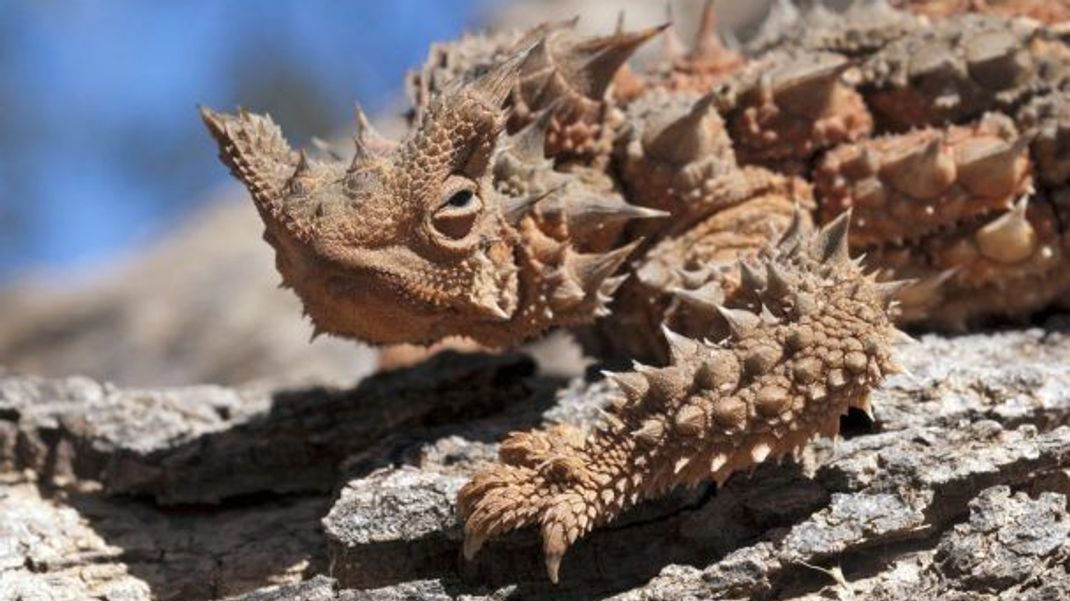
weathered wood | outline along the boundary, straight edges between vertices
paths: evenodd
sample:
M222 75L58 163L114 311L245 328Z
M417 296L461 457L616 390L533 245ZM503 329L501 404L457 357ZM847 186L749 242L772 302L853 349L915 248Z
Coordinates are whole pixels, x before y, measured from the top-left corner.
M598 599L800 599L1059 598L1070 585L1065 565L1070 458L1070 330L1053 319L1048 328L944 338L930 335L900 351L909 375L896 376L874 396L875 424L858 413L845 418L846 441L819 441L798 464L768 465L730 480L722 490L684 491L634 510L613 527L596 532L567 553L558 587L545 581L536 534L526 531L489 544L473 564L460 558L461 531L453 512L454 492L481 461L491 459L502 433L548 420L591 424L608 395L605 383L578 380L548 396L554 381L532 376L530 363L514 357L442 356L414 369L378 376L353 391L315 389L284 394L212 387L135 391L103 386L86 379L53 380L8 376L0 383L0 462L7 479L0 495L0 591L36 598L209 599L246 592L244 599ZM219 501L223 504L170 508L160 503Z
M264 492L285 493L331 490L340 462L391 434L497 410L505 403L527 401L533 393L528 378L534 368L529 360L515 356L468 356L445 353L418 367L372 376L353 389L312 388L295 390L230 389L210 386L164 389L118 389L83 378L53 380L31 377L0 378L0 468L36 470L47 481L93 480L101 483L107 493L152 496L158 503L211 503L233 497Z
M416 460L349 481L325 522L333 575L343 587L378 587L382 593L408 580L439 579L454 596L515 590L541 598L591 598L620 593L623 599L731 598L785 598L815 593L831 581L811 566L843 566L847 580L866 579L872 587L895 575L884 573L906 557L925 557L932 570L936 550L985 494L1005 511L1026 501L992 493L993 487L1067 492L1062 470L1070 466L1070 428L1058 426L1070 415L1070 336L1055 329L944 338L929 336L902 351L903 361L912 374L895 378L874 397L878 424L870 427L862 415L852 415L845 424L853 437L837 445L818 442L800 465L762 466L753 476L733 478L721 492L695 491L640 508L616 526L595 533L567 554L559 587L544 582L537 538L526 532L490 544L473 564L465 565L458 555L460 532L452 511L454 491L489 450L486 444L448 437L419 445L407 453ZM605 401L605 389L598 384L569 390L558 398L557 410L576 418L596 400ZM966 582L946 578L915 583L920 595L971 589ZM483 421L480 427L498 431L513 427L515 416Z

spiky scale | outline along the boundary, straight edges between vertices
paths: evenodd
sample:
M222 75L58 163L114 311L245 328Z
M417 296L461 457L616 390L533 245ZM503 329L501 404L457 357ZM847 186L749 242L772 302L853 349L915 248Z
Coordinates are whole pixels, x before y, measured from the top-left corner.
M837 24L822 7L797 16L814 35L784 35L785 50L750 62L719 46L708 9L694 50L659 58L662 72L641 74L620 66L633 44L657 30L583 39L565 22L491 40L478 36L434 56L420 76L411 132L399 146L381 139L358 111L355 162L291 151L270 120L243 112L234 117L205 113L205 120L235 174L247 184L267 225L284 281L296 288L319 330L380 342L432 340L459 333L492 345L514 344L555 325L577 325L601 316L619 354L641 357L630 340L652 340L669 365L619 374L611 412L588 439L574 430L511 437L501 444L502 471L476 478L460 511L469 517L470 555L489 537L526 524L543 524L548 568L555 576L568 545L622 508L673 484L709 475L719 482L756 461L796 452L811 433L835 433L840 406L868 407L863 393L899 367L884 352L895 328L829 333L830 323L875 324L899 303L910 321L996 312L1022 315L1070 289L1065 210L1057 193L1066 180L1067 98L1050 86L1065 81L1065 43L1021 22L965 20L958 40L945 35L953 28L904 20L879 3L856 3ZM851 244L873 247L865 261L846 262L844 219L814 240L807 228L813 203L808 182L816 165L822 220L851 208L857 228ZM846 296L870 299L846 319L825 285L839 281ZM502 479L528 504L480 503ZM871 138L863 125L872 107L887 137ZM538 494L545 482L575 490L559 500ZM629 457L633 464L615 480L610 455ZM1020 107L1013 121L980 110ZM760 250L771 237L787 228L777 252ZM862 264L883 269L869 278L854 277ZM855 17L867 11L880 17L868 29ZM588 470L591 456L604 459L605 473ZM453 233L429 249L426 234ZM322 282L320 294L308 296L308 278ZM718 306L732 310L733 338ZM904 123L932 125L932 129L897 131ZM588 446L613 438L611 451ZM1024 294L992 293L1005 284ZM548 456L553 441L561 443L560 457ZM929 35L933 48L911 46ZM704 81L698 90L676 83Z
M727 324L734 337L740 339L745 338L756 328L760 325L761 321L760 317L749 311L742 309L734 309L723 306L718 306L718 312Z
M814 298L812 310L805 318L784 310L775 322L765 322L753 314L726 347L714 349L675 338L671 346L677 350L670 365L660 368L640 366L637 373L650 384L645 398L657 401L609 409L626 427L598 429L570 452L577 463L605 476L604 481L558 485L507 461L492 466L459 491L459 505L464 510L466 536L480 540L488 534L476 517L486 507L498 512L529 506L542 517L510 524L506 529L520 528L533 521L541 524L551 579L555 579L562 557L569 545L593 523L605 523L642 497L661 494L671 486L693 484L712 475L721 483L730 475L724 469L745 470L760 462L797 452L798 441L767 433L782 419L789 419L803 441L818 433L835 434L839 416L852 406L863 406L863 400L891 365L891 325L880 290L872 279L865 277L856 263L838 257L846 219L814 235L792 230L779 246L767 250L767 257L784 270L784 281L793 283L789 296L799 295L795 288L807 287ZM810 345L797 345L793 354L784 355L779 341L810 336L816 327L828 347L855 349L837 358ZM587 501L574 503L565 499L601 499L603 491L627 495L628 503L609 505ZM592 518L566 542L558 536L581 516ZM869 364L877 365L876 378L847 378L848 373L866 375ZM489 479L499 483L491 489L481 484ZM817 387L827 380L828 389Z

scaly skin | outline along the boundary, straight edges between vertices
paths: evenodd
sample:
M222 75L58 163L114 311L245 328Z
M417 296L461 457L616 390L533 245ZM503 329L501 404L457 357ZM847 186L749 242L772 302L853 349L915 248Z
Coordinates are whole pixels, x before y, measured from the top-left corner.
M934 24L895 41L869 56L861 67L867 102L880 122L898 130L976 118L991 110L1006 110L1034 95L1057 88L1068 76L1065 45L1052 41L1053 34L1036 24L987 15L966 15Z
M900 277L916 278L917 284L904 291L901 321L925 320L959 328L980 312L992 310L992 302L1001 303L1004 312L1023 314L1048 306L1065 288L1065 276L1056 275L1067 262L1055 215L1045 202L1028 203L1033 184L1028 137L1020 135L1009 118L993 114L974 125L912 131L839 147L825 155L815 174L816 191L822 202L822 216L829 220L847 208L853 208L857 226L851 241L856 252L866 252L869 263ZM1005 294L1012 287L1023 291L1018 294Z
M897 370L891 358L891 344L896 332L885 311L895 295L897 284L876 284L847 255L847 217L830 224L816 236L804 232L801 218L777 245L762 254L762 264L744 286L753 303L751 310L712 307L733 333L724 343L712 344L666 332L672 352L669 365L659 368L638 365L634 372L610 374L620 393L601 425L589 434L567 425L511 435L502 443L499 462L480 472L458 493L459 510L465 521L465 555L471 558L487 539L527 525L540 527L549 578L556 583L563 554L577 539L643 499L664 494L675 486L692 486L711 479L721 484L732 474L762 462L797 453L813 436L838 432L839 416L854 406L868 411L868 394L886 374Z
M912 11L932 17L945 17L968 12L989 13L1012 17L1027 17L1051 24L1064 22L1070 19L1070 3L1066 0L896 0L894 4L902 6Z
M285 284L297 293L318 332L383 344L430 344L455 335L489 346L512 346L554 327L570 327L597 356L629 357L657 365L614 376L622 391L605 424L589 434L567 426L511 436L501 447L501 460L478 475L460 494L469 556L488 538L531 524L541 527L552 578L569 544L643 499L708 479L721 482L733 472L797 451L811 436L835 434L838 418L848 407L867 408L866 396L891 370L892 323L959 328L990 318L1021 318L1070 297L1070 97L1070 51L1060 32L1039 22L987 14L930 20L868 0L835 17L816 2L805 12L781 2L745 54L720 44L710 2L693 46L687 51L666 26L584 39L567 21L434 46L425 67L409 79L413 103L409 135L395 143L375 133L360 114L354 160L309 159L289 146L268 116L202 112L223 161L251 192ZM630 54L663 31L664 47L645 67L628 68ZM914 285L879 284L909 278ZM866 259L849 261L848 249Z

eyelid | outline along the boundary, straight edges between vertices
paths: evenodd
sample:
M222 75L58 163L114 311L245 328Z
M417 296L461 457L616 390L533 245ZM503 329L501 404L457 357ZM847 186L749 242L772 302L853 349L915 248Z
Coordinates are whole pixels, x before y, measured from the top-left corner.
M479 195L474 182L457 176L453 176L446 181L443 191L442 198L439 203L438 209L435 209L435 213L442 211L456 211L460 212L471 211L474 207L478 207L480 202ZM455 206L449 203L458 192L463 190L468 190L472 195L474 202L464 206Z
M478 197L471 191L460 190L453 193L446 199L440 207L439 211L455 212L462 213L470 212L474 209L478 209L479 205ZM469 192L463 204L455 204L454 199L463 192Z
M453 204L454 197L457 196L458 192L465 191L465 188L457 188L448 192L448 194L443 195L442 200L439 204L439 211L466 211L470 210L472 206L477 205L479 196L475 194L475 190L471 189L467 190L471 195L471 201L461 207Z

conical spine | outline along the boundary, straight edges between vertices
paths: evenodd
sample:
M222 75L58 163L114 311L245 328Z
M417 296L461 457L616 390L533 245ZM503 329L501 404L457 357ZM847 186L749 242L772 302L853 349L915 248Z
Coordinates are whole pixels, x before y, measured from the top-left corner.
M758 312L716 307L732 326L733 336L719 343L694 340L665 330L672 361L664 367L637 365L633 371L607 375L619 389L605 422L589 434L567 427L513 434L503 445L501 462L476 475L459 493L459 508L465 520L465 556L472 557L487 539L526 525L540 526L548 574L556 582L562 558L569 546L597 525L606 523L642 499L659 495L678 485L693 485L705 480L724 482L731 474L767 460L797 453L814 435L836 435L840 416L850 407L868 408L867 394L895 367L890 351L896 332L889 319L889 287L864 276L846 252L848 216L844 216L815 234L787 232L780 242L761 254L764 269L753 269L749 293L764 304Z

